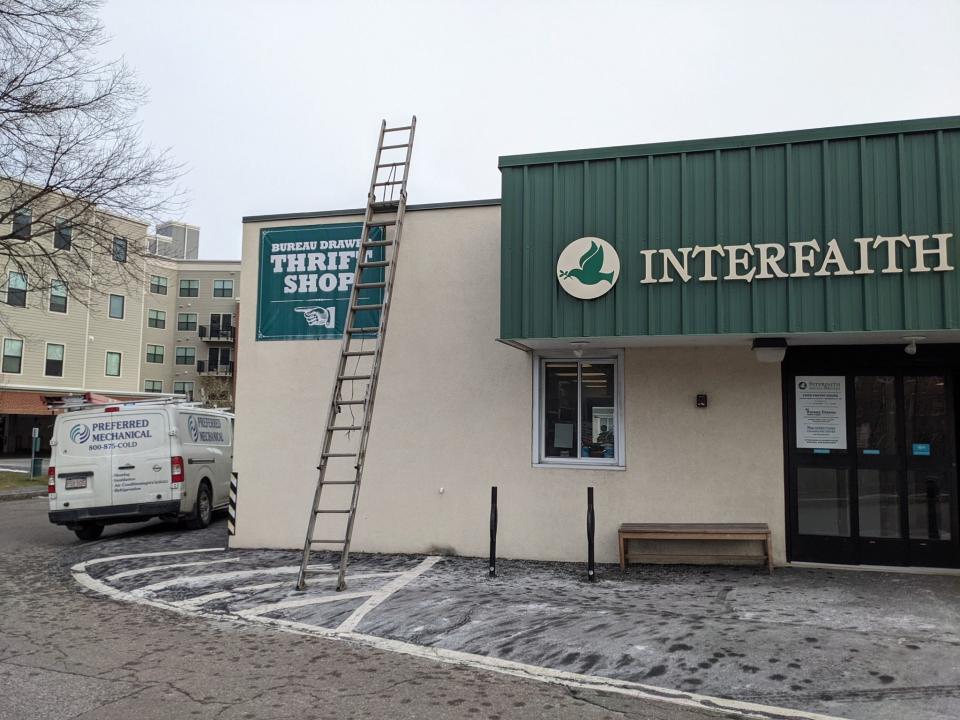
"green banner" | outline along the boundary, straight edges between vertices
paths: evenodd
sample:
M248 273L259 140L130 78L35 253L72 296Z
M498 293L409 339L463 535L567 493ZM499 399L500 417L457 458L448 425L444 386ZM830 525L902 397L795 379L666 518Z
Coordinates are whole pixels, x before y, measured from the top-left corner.
M257 304L257 340L337 339L342 337L356 265L362 231L362 223L343 223L308 226L266 228L260 231L259 284ZM382 288L362 289L356 303L363 305L382 303L383 292ZM373 327L379 325L380 310L357 313L354 323L356 327ZM368 269L363 272L363 283L384 280L384 269ZM367 260L380 260L384 258L384 247L367 251ZM370 230L370 240L381 240L382 228L377 227Z

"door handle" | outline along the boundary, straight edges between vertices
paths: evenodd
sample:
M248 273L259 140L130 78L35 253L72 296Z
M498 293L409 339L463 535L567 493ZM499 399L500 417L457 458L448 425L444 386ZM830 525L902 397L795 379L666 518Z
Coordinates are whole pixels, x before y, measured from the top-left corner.
M128 465L119 466L118 469L122 470L126 470L133 469L136 467L133 465L128 464Z

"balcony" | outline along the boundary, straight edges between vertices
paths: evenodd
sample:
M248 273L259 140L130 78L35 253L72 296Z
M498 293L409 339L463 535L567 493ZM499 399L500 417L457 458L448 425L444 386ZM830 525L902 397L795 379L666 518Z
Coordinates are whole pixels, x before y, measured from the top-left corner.
M223 327L200 325L197 329L199 337L206 342L217 343L233 343L235 336L235 329L232 327Z
M202 376L232 377L234 370L234 362L223 363L216 365L211 365L200 359L197 363L197 373Z

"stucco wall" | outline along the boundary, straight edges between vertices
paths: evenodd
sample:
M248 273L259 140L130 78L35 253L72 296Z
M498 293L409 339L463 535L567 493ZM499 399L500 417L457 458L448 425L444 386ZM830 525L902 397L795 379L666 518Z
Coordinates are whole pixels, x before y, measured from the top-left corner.
M585 558L586 486L595 487L598 562L617 561L616 528L622 522L768 522L774 531L777 562L785 561L781 399L779 366L757 363L748 347L628 349L624 358L626 470L587 470L532 467L532 361L529 355L496 342L499 325L499 208L489 207L410 212L407 220L354 540L357 551L420 552L443 547L467 556L487 553L490 485L499 485L500 511L498 550L502 557L578 560ZM258 230L266 225L245 225L241 290L241 315L235 464L240 476L236 547L296 547L302 544L315 478L324 419L339 342L254 342ZM709 408L696 409L695 395L709 393ZM340 527L315 534L336 537Z

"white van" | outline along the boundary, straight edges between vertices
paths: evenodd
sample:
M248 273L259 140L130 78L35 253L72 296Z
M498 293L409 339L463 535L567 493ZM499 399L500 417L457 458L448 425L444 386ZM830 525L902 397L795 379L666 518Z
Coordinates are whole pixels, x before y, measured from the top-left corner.
M98 539L107 524L142 521L154 517L173 519L184 518L190 528L207 527L214 510L227 505L233 457L233 416L225 412L197 407L193 404L171 400L95 406L63 413L56 418L51 443L51 456L48 474L49 519L52 523L66 526L82 540Z

